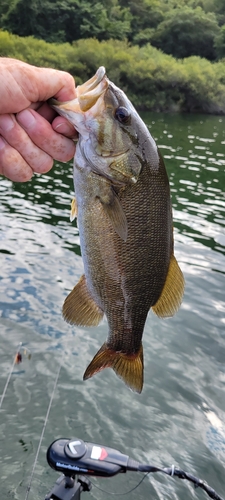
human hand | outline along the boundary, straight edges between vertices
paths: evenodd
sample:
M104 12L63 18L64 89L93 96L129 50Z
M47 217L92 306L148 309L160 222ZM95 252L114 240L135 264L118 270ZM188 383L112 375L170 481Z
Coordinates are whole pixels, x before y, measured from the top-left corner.
M74 78L66 72L45 68L38 68L17 60L8 58L0 58L0 72L1 76L0 85L0 173L14 181L22 182L30 180L34 172L41 173L47 173L52 167L54 159L65 162L71 159L75 152L75 145L72 138L76 138L76 131L66 119L56 115L56 113L46 102L49 98L54 96L58 101L66 101L76 98Z

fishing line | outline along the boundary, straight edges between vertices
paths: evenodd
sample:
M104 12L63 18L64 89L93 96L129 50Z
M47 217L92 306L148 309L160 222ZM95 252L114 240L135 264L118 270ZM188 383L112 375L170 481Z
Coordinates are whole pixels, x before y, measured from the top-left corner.
M49 415L53 400L58 381L62 365L62 361L60 362L56 376L52 393L50 399L45 419L43 427L38 446L31 474L29 483L28 485L26 494L25 499L26 500L28 499L32 483L35 470L36 467L39 454L43 438L47 423Z
M91 481L89 478L89 480L92 485L93 486L99 490L107 494L113 495L116 496L124 496L131 493L132 492L138 488L147 476L149 473L148 471L133 488L125 492L119 493L115 492L107 491L100 487L96 484Z
M20 352L22 346L22 342L21 341L18 345L17 351L16 351L12 365L6 382L1 398L0 403L0 410L3 403L8 386L13 372L14 366L22 361L22 356ZM26 353L26 350L27 349L23 348L25 353ZM29 356L30 358L30 353Z

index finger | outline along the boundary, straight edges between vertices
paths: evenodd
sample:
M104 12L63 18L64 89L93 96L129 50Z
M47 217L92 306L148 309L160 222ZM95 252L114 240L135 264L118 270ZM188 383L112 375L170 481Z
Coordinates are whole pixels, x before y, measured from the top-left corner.
M17 113L28 107L33 103L40 101L46 101L51 97L55 97L60 101L73 100L76 96L75 83L73 77L69 73L49 68L39 68L20 61L8 58L1 58L1 65L2 78L1 85L1 113Z
M47 101L50 97L54 96L58 100L63 102L65 101L74 99L76 96L75 83L74 78L70 74L65 72L52 69L45 68L41 68L33 67L33 73L30 77L32 82L32 87L26 83L27 87L27 96L31 102L43 101Z

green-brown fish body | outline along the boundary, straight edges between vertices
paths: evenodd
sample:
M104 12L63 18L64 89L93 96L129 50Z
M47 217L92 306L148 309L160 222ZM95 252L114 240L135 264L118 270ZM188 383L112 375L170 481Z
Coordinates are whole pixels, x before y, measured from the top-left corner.
M184 279L173 253L173 241L172 214L168 179L163 161L147 128L123 92L107 79L103 68L99 68L94 78L78 89L78 98L70 103L55 106L58 112L68 118L75 126L80 134L74 161L74 178L78 223L85 274L66 299L63 308L63 313L66 320L77 325L97 325L105 313L107 318L109 327L108 338L89 365L84 375L85 380L105 367L111 367L134 391L141 392L143 384L143 363L142 336L147 315L151 307L158 316L164 317L173 315L179 307L183 296Z

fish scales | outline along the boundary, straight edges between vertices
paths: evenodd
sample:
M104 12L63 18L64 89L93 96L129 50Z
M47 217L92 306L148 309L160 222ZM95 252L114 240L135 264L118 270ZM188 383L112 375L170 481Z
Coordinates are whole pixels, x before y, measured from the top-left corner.
M179 309L184 289L184 278L174 256L172 218L169 183L163 160L158 151L149 131L124 93L107 79L104 68L99 68L95 76L77 89L78 95L76 100L66 103L52 103L55 109L73 123L80 134L74 161L74 181L76 198L72 210L77 215L84 269L84 274L65 301L63 308L63 313L66 320L77 325L97 325L105 313L109 328L107 340L99 350L85 371L84 380L107 367L111 367L133 391L141 392L143 385L143 357L142 338L144 327L148 313L151 308L160 317L172 316Z
M82 176L82 185L76 178L82 200L86 199L82 192L88 193L87 198L89 202L78 208L78 219L85 273L89 289L94 299L107 316L109 327L109 334L107 345L119 351L129 354L134 354L138 352L145 322L150 308L158 299L162 290L166 277L170 259L172 245L171 222L171 210L167 195L161 199L161 209L156 216L154 209L156 198L160 195L165 182L161 176L157 174L157 188L152 189L151 178L148 174L147 167L144 167L137 184L122 192L120 197L121 203L127 216L128 230L128 237L125 243L112 228L110 222L105 216L104 209L99 201L95 202L91 193L91 179ZM153 216L154 225L150 222ZM169 230L164 230L167 224Z

